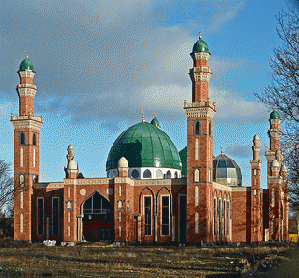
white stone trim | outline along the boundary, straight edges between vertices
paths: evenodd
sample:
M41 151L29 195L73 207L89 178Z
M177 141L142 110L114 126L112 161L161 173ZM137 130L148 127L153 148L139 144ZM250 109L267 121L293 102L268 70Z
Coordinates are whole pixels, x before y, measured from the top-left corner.
M33 78L35 74L33 71L29 70L24 70L26 71L20 71L18 72L20 77L22 78L24 77L28 77Z
M17 88L18 93L19 97L25 97L27 96L31 97L35 97L35 95L37 91L37 89L33 88L27 88L29 87L23 88L19 88L21 87Z
M41 128L43 123L42 122L40 117L38 121L34 119L36 117L32 117L32 119L16 119L17 118L22 118L20 117L12 117L11 121L14 128L15 129L22 129L26 128L33 129L39 131Z
M215 111L209 107L203 107L201 108L187 108L185 109L186 117L189 118L204 118L206 117L213 118L215 114Z

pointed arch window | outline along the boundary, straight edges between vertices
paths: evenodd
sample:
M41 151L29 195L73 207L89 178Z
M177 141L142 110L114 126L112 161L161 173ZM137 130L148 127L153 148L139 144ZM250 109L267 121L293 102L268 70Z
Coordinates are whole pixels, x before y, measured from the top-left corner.
M20 145L25 145L25 133L21 131L19 137L20 141Z
M199 121L196 121L195 123L194 130L194 134L195 134L199 135L200 133L201 125Z
M210 120L209 125L209 134L211 137L212 133L212 123Z
M199 182L200 180L200 170L196 168L194 171L194 182Z
M36 146L36 133L33 133L33 140L32 144Z
M163 178L163 174L161 170L159 168L156 172L156 178L158 179L162 179Z
M131 178L136 179L138 179L140 177L139 174L138 170L134 169L131 174Z
M217 201L216 197L214 197L213 208L213 223L214 235L218 234L217 233L217 221L216 223L217 219Z
M197 211L195 214L195 233L198 234L199 232L199 214Z
M166 178L171 178L171 173L169 169L166 174Z
M25 177L22 173L22 175L20 175L19 179L20 187L24 187L25 185Z
M199 204L199 188L197 185L195 188L195 206L198 206Z
M20 152L20 167L23 167L24 163L24 151L23 147L21 147Z
M110 202L100 194L97 192L94 193L94 194L87 199L85 201L83 207L83 213L86 214L109 214L111 211L110 206L111 208Z
M151 178L151 174L150 170L146 169L143 173L143 178Z

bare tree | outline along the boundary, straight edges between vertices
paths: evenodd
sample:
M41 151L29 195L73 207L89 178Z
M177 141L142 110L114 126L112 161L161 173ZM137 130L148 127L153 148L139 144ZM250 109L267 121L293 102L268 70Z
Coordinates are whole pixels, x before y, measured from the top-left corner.
M5 211L9 211L13 205L14 189L14 181L12 176L11 175L11 170L9 164L5 162L2 160L0 160L0 213L4 213Z
M283 41L283 45L274 50L274 57L270 60L270 64L272 71L272 82L267 87L263 93L256 96L269 108L275 108L279 113L284 122L285 126L282 136L282 147L285 152L285 163L288 167L290 184L289 190L290 194L290 204L293 210L299 210L299 6L289 4L289 11L281 13L277 18L278 24L277 32L281 40Z

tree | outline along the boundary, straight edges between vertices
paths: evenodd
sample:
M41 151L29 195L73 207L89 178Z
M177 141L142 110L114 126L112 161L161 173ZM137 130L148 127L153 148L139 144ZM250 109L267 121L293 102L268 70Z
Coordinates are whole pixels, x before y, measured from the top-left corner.
M11 209L13 205L14 189L14 181L10 173L11 172L9 164L5 162L2 160L0 160L0 214L2 213L3 214Z
M275 108L279 113L285 124L285 127L282 134L282 147L285 152L285 163L288 167L288 177L290 181L289 193L291 209L299 211L299 14L299 8L294 4L293 6L289 5L289 10L280 14L277 18L278 24L277 32L284 45L274 50L274 57L270 61L270 66L272 70L272 83L266 87L265 92L256 96L269 108Z

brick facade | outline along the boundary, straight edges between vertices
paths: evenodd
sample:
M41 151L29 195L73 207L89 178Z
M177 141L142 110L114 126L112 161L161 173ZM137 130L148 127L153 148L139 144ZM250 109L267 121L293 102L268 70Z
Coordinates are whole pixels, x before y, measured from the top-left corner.
M208 65L209 52L191 53L193 67L189 73L192 83L192 103L184 103L187 120L187 178L141 179L134 179L128 176L128 163L120 158L117 177L101 178L86 178L80 177L74 158L72 145L68 147L67 158L66 177L62 182L39 183L39 131L42 125L42 118L34 115L34 99L37 87L33 85L34 72L29 70L19 71L20 79L17 89L19 95L20 115L10 117L14 128L14 149L15 215L14 236L16 240L41 241L48 239L69 242L112 240L120 242L149 243L202 242L246 242L266 240L287 240L288 230L288 213L286 169L282 166L283 154L280 150L280 119L270 119L270 128L268 133L270 138L270 150L266 150L268 184L267 189L260 188L261 161L259 159L259 138L255 136L253 142L253 158L250 162L252 177L251 186L228 186L213 181L213 118L216 111L215 103L209 101L209 80L212 73Z

